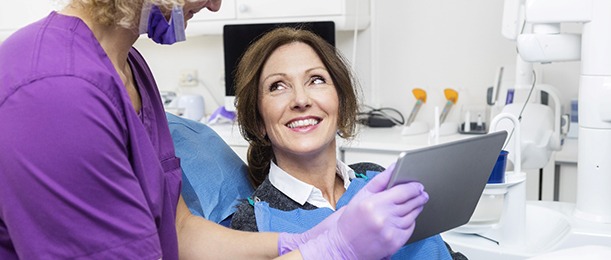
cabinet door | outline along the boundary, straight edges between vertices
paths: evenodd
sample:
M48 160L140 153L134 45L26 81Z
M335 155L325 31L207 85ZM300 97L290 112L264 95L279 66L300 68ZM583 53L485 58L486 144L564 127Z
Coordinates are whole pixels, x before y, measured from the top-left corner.
M344 163L349 164L364 162L370 162L378 164L384 167L388 167L392 163L396 162L399 156L400 152L392 151L386 151L378 150L380 151L366 150L357 150L354 149L350 150L340 150L340 157Z
M225 20L231 20L236 19L236 4L235 0L223 0L221 4L221 8L216 12L212 12L207 9L204 9L197 13L192 19L194 21L202 21Z
M365 29L369 24L369 0L223 0L222 5L219 12L214 13L207 10L202 10L189 21L187 28L187 36L218 34L222 34L224 25L241 23L241 24L264 23L293 22L318 21L335 21L336 30L352 30L356 27L359 29Z
M344 14L344 0L236 0L237 19L270 18L294 17L323 16L335 16Z

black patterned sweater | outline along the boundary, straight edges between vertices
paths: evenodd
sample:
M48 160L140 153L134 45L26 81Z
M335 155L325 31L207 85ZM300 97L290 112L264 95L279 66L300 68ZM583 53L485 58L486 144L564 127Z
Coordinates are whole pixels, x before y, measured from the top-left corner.
M251 198L256 198L269 203L270 208L273 208L285 211L289 211L297 209L312 210L317 208L317 207L307 202L303 206L291 199L271 184L271 183L267 177L262 184L256 189ZM254 208L246 198L237 207L237 209L232 218L231 223L231 228L239 230L257 232L258 230L256 223ZM349 165L357 174L366 174L366 171L375 171L380 172L384 170L384 168L376 164L364 162Z
M294 210L300 208L306 210L312 210L317 208L317 207L307 202L303 206L291 199L271 184L271 183L268 178L256 189L251 198L255 198L268 202L270 207L286 211ZM238 230L258 232L253 205L245 198L237 207L237 209L231 220L231 228ZM356 173L362 174L366 174L366 171L375 171L382 172L385 168L375 164L366 162L349 165ZM445 244L453 260L467 260L468 258L461 253L453 251L449 244Z

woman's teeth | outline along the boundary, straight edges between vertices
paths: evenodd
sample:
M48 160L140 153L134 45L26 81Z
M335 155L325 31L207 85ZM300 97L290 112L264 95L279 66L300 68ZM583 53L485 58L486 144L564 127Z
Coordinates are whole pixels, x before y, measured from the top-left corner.
M318 124L319 122L318 120L314 119L303 119L305 120L300 120L294 121L286 125L290 128L304 127Z

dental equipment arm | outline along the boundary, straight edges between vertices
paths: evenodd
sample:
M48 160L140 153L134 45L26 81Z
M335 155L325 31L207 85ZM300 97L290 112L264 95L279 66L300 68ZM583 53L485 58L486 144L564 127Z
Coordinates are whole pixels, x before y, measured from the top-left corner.
M501 30L504 37L510 40L514 40L515 41L521 30L521 26L524 19L522 9L523 3L524 5L524 0L505 0L504 3L502 22L502 26Z
M537 11L537 20L546 23L536 24L527 23L526 12L534 4L528 4L523 0L505 0L504 5L502 35L508 39L516 41L518 52L516 59L516 78L514 87L516 94L530 92L533 87L536 91L535 96L541 91L546 92L553 102L548 106L537 102L533 102L529 99L518 98L511 104L506 105L502 108L502 112L511 113L519 118L523 129L519 148L525 156L521 158L524 169L537 169L545 167L550 159L553 151L557 151L561 149L563 134L561 123L562 116L559 97L554 86L538 83L533 71L533 62L548 63L554 61L567 61L579 59L580 36L575 34L566 34L560 33L560 24L553 18L554 14L544 11ZM499 125L499 129L511 130L513 126L507 122L503 122ZM517 148L511 142L506 150L513 151ZM573 6L568 9L576 8ZM529 19L533 19L530 15Z
M611 151L611 107L608 100L611 95L611 1L605 0L526 0L525 5L525 21L533 26L533 33L517 36L518 48L524 60L543 63L581 58L581 71L579 93L578 177L577 187L576 216L596 222L611 223L611 189L607 189L611 182L611 161L607 159ZM562 34L559 31L559 24L564 22L582 23L583 27L581 37ZM557 48L556 43L562 46Z
M520 55L523 60L529 62L540 62L545 63L561 61L576 61L580 59L580 51L581 37L577 34L560 33L560 21L586 21L587 14L581 6L580 0L574 0L556 1L560 7L558 12L550 12L546 9L536 7L540 2L535 1L529 2L529 23L533 23L532 28L533 34L522 34L523 26L525 19L524 0L505 0L502 24L502 35L506 38L517 42Z

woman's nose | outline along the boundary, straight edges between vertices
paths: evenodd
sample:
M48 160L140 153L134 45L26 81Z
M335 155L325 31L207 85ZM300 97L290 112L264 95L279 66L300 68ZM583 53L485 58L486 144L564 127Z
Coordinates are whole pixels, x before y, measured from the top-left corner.
M301 87L297 87L296 89L295 87L293 102L292 108L295 109L302 109L307 108L311 106L311 99L309 94L305 88Z

